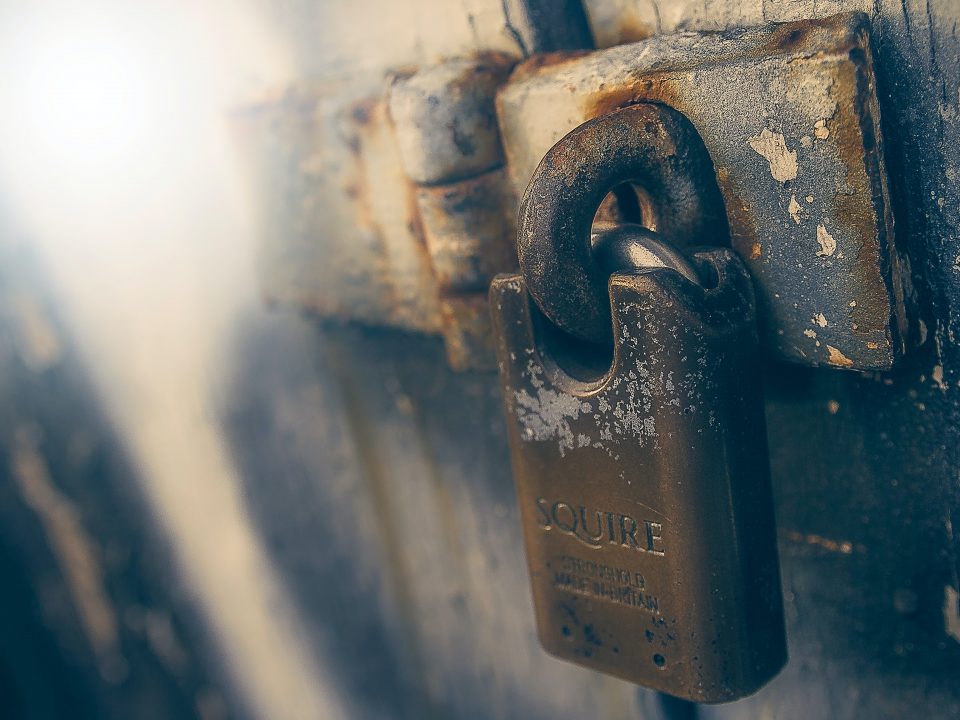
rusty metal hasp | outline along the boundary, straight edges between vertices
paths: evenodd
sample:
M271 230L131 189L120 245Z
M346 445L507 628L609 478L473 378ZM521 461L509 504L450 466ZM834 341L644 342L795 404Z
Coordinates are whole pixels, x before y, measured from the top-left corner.
M498 116L511 179L520 195L541 159L554 143L587 120L638 102L660 102L682 113L694 127L710 155L729 224L729 243L746 263L755 282L761 341L771 356L802 363L860 370L888 370L905 350L911 334L911 290L894 241L867 17L859 13L722 33L679 33L583 55L536 58L519 67L498 94Z

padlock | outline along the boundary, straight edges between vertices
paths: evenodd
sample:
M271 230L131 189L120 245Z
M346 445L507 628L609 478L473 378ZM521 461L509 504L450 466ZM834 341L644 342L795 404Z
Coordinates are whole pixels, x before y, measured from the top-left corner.
M626 180L657 189L658 163L677 159L635 162L641 155L625 153L634 167L606 174L596 188L589 187L597 173L568 171L558 161L574 156L561 139L536 172L521 207L520 247L522 274L497 277L490 290L512 459L540 641L550 654L689 700L709 703L735 700L756 691L779 671L786 661L786 644L758 360L758 345L752 284L744 263L728 248L713 248L686 255L662 235L643 228L617 228L590 235L594 210L611 187ZM611 315L590 320L610 325L576 337L562 328L583 327L582 293L570 292L573 303L564 307L562 292L537 298L531 287L542 287L550 253L577 246L583 291L594 292L588 282L600 283ZM625 118L635 128L628 142L649 148L667 135L677 141L675 112L647 105ZM669 213L661 194L652 193L651 216ZM561 270L548 279L555 291L567 280ZM555 267L570 268L570 262L553 257ZM700 220L687 218L692 233Z

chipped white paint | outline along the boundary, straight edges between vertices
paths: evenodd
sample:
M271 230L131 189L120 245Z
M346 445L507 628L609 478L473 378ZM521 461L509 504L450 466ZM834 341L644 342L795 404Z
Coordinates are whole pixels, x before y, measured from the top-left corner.
M766 128L757 136L752 137L747 141L752 149L768 161L771 174L776 181L783 183L795 179L799 170L796 150L788 150L784 134L773 132Z
M590 404L574 396L559 392L551 388L543 386L538 377L533 384L535 388L535 396L524 390L515 393L515 411L517 419L523 429L524 439L537 441L558 440L561 458L567 451L583 445L573 433L570 423L578 418L581 412L588 413L592 410Z
M942 365L938 364L933 369L931 373L931 377L934 382L941 391L946 391L948 388L944 381L944 369Z
M619 434L642 439L656 436L656 428L655 419L651 411L654 391L652 386L650 374L646 367L640 366L635 370L629 371L624 378L617 383L625 386L626 392L626 398L616 402L611 411L614 418L614 427Z
M938 105L939 113L943 121L947 123L955 123L960 117L960 88L958 88L957 97L958 95L958 100L957 104L952 104L941 102Z
M944 601L943 606L944 628L945 633L954 639L955 641L960 642L960 597L958 597L958 591L951 585L944 586Z
M800 224L802 221L801 212L802 208L798 202L795 195L792 195L788 207L788 212L796 224Z
M813 339L817 339L817 332L811 329L805 329L803 333L806 337Z
M830 345L826 345L829 355L828 362L831 364L843 367L850 367L853 365L853 361L848 358L838 349Z
M812 318L812 322L822 328L825 328L828 324L827 320L823 313L818 313Z
M655 405L676 413L690 414L698 411L702 393L714 390L709 375L701 369L679 376L665 369L653 369L647 361L635 358L641 339L658 345L659 341L644 334L643 338L633 336L629 329L637 324L631 321L622 325L620 341L625 356L634 359L610 377L604 387L594 398L587 400L546 382L544 368L532 359L523 372L522 390L512 392L513 410L523 440L557 442L561 458L572 449L589 447L604 452L615 460L620 460L617 451L621 443L658 448L659 438ZM653 309L644 305L627 304L622 311L643 317ZM706 418L712 428L719 422L711 410ZM697 356L697 365L706 368L707 358Z
M816 236L820 249L816 254L820 257L826 257L831 256L836 252L837 244L835 240L826 229L824 225L821 224L817 226Z

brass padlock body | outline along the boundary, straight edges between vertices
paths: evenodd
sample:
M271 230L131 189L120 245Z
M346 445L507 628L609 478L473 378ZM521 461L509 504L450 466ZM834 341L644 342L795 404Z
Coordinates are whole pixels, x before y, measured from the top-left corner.
M716 285L706 289L667 269L613 275L609 282L614 334L613 362L608 372L596 379L577 379L558 365L558 355L549 346L550 327L530 299L521 275L498 276L490 289L512 458L540 640L551 654L698 703L730 701L754 692L779 671L787 658L761 389L758 378L755 312L751 281L743 264L730 250L719 249L694 256L703 276L716 278Z

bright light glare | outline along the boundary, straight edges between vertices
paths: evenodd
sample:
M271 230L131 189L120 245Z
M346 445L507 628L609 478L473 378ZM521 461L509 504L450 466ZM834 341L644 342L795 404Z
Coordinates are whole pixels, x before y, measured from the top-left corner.
M141 473L145 496L164 526L187 580L222 646L231 685L249 694L253 715L267 717L344 717L326 671L303 641L292 603L275 577L242 500L242 484L230 462L230 449L210 405L225 375L224 358L235 354L235 322L256 301L250 207L223 118L242 88L284 85L291 72L284 43L263 35L264 22L254 9L268 4L258 0L23 0L0 4L0 219L8 209L40 250L69 336L82 350L102 403ZM11 234L7 223L0 244Z
M7 74L3 95L5 141L17 143L15 149L28 171L42 171L51 180L67 177L75 182L110 174L143 160L153 138L162 132L161 124L171 99L162 97L166 84L156 59L148 56L123 27L89 23L33 23L25 27L14 42L4 46L3 59Z
M26 72L19 76L24 139L39 153L38 160L72 165L84 161L113 163L123 158L133 159L136 150L149 140L151 126L158 114L156 87L136 49L115 34L103 32L94 35L76 35L59 38L50 38L34 47L33 55L24 62Z

